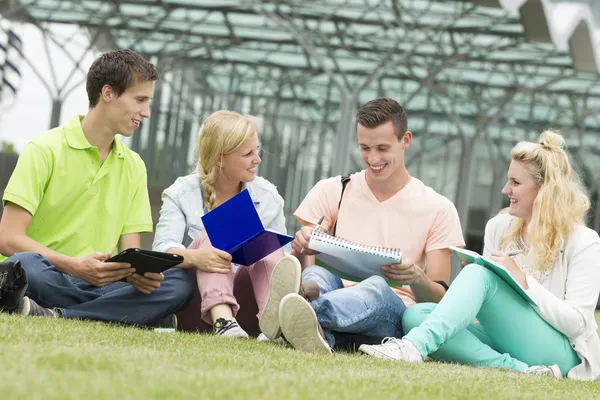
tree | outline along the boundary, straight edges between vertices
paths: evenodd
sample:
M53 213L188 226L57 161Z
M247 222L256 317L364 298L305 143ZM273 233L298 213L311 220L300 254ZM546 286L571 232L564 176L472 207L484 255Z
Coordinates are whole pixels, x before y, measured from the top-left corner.
M3 140L1 141L0 142L0 152L8 153L17 154L17 152L13 143Z

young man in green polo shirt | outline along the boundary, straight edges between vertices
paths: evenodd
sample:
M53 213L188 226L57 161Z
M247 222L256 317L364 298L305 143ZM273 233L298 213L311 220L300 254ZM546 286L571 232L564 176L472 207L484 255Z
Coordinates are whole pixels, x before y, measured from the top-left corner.
M76 116L64 125L44 133L27 144L23 150L3 196L4 211L0 223L0 254L11 257L4 261L4 269L22 266L28 281L26 293L18 293L13 309L6 310L6 305L0 305L5 311L27 315L49 316L123 322L138 325L145 325L163 322L175 323L173 313L185 305L192 291L191 283L182 269L175 268L160 274L147 273L141 277L126 263L105 262L115 251L140 246L140 234L153 231L145 166L140 157L114 137L118 134L129 137L150 114L149 104L158 75L153 65L131 50L121 50L104 53L92 65L88 73L86 86L89 100L89 110L86 116ZM4 288L0 279L0 297Z

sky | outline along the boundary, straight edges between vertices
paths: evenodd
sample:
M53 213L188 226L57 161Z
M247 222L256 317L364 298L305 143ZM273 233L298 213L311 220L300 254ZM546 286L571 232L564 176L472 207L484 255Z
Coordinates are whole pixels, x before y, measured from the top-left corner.
M0 109L0 141L7 141L14 144L18 152L32 138L49 129L50 125L52 102L52 96L42 81L26 62L21 61L19 66L22 74L22 78L15 102L9 105L3 105ZM25 56L35 67L38 72L51 87L53 95L57 94L57 89L64 89L66 81L66 88L77 86L66 98L63 105L60 120L61 124L69 120L77 113L86 114L88 104L84 81L85 77L84 72L78 71L70 80L68 78L75 64L66 53L49 40L50 61L46 55L43 37L40 30L36 27L31 25L20 25L15 27L23 42L23 51ZM90 53L85 51L89 42L86 32L75 26L63 25L52 25L50 28L60 43L66 43L66 49L75 60L82 59L81 69L86 72L98 53ZM52 78L52 65L55 70L57 86Z

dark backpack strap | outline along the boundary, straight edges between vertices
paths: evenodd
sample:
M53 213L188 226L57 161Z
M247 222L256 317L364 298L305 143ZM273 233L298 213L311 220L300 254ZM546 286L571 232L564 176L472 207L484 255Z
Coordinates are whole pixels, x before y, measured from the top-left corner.
M339 216L339 212L341 205L343 197L344 192L348 183L351 179L349 174L348 174L341 177L342 187L342 189L339 203L338 204L338 218ZM333 228L333 236L337 235L336 234L337 224L337 218L336 217L336 221Z

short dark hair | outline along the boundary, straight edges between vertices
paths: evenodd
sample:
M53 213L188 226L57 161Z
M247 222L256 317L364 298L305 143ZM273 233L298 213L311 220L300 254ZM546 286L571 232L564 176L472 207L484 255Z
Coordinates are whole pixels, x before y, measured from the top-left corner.
M357 123L367 128L372 129L391 121L395 127L397 139L401 139L406 131L408 130L407 123L407 117L404 109L398 102L390 98L377 98L362 105L357 112L356 119L356 123Z
M131 50L117 50L104 53L94 61L87 74L86 88L89 102L89 107L92 108L98 104L100 95L103 87L107 84L111 86L118 96L122 95L126 90L135 84L140 82L155 81L160 78L153 64L149 62L136 52Z

